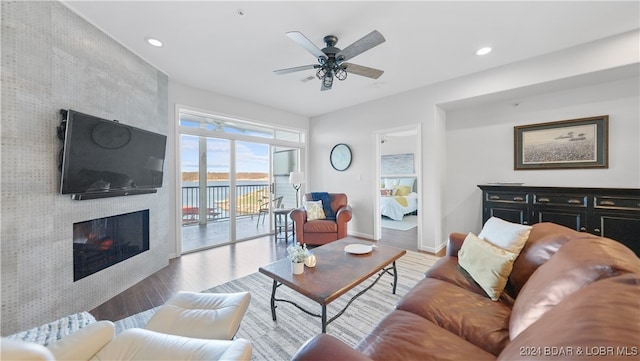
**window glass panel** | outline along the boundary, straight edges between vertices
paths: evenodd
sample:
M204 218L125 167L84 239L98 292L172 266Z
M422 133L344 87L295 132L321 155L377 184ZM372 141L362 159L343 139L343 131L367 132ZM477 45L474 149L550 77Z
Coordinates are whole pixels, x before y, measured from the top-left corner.
M179 125L183 127L200 128L215 132L220 132L230 134L238 134L255 137L269 139L277 139L298 142L302 141L300 132L290 131L278 130L268 126L264 126L247 122L205 116L197 114L181 111L179 115Z
M291 141L297 142L301 142L301 140L300 133L296 132L279 130L275 130L275 139Z

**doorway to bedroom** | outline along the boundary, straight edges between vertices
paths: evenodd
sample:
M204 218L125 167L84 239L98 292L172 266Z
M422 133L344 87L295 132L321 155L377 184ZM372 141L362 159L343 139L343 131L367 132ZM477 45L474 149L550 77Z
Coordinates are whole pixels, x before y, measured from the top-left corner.
M376 134L377 154L377 178L380 182L376 186L376 193L378 200L376 219L376 238L382 243L411 250L419 250L419 226L420 220L419 179L420 149L419 126L406 127L383 130Z

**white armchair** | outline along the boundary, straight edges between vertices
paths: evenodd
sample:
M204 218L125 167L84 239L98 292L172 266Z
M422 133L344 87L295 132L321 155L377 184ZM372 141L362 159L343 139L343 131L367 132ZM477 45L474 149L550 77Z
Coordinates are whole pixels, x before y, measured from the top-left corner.
M126 330L114 337L116 329L111 321L98 321L73 333L46 347L38 344L21 341L16 341L3 338L1 342L1 360L8 360L146 360L251 360L252 348L250 341L244 339L226 340L217 340L194 338L165 334L144 329L135 328Z

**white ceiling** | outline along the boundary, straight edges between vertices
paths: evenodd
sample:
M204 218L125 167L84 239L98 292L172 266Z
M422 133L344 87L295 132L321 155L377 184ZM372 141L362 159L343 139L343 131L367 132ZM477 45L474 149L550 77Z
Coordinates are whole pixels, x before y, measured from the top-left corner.
M401 92L563 49L569 47L640 28L639 1L500 2L364 1L345 2L271 1L245 2L233 1L63 1L67 6L167 75L173 81L303 115L314 116ZM337 47L342 49L375 29L383 33L386 42L354 58L349 62L384 70L384 74L377 80L351 75L344 81L335 81L332 90L320 92L320 80L301 81L315 74L313 70L281 75L274 74L273 70L316 63L314 57L284 34L289 31L298 30L322 49L322 37L329 34L339 36ZM150 47L143 39L148 36L158 38L166 44L161 48ZM474 54L482 46L493 46L493 52L483 57Z

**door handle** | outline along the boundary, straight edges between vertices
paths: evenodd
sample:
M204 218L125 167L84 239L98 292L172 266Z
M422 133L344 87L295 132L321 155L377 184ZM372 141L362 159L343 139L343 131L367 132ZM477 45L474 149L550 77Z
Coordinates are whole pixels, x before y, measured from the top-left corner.
M568 202L570 204L581 204L582 202L580 200L576 199L569 199Z
M550 199L548 198L538 198L538 202L541 203L549 203L550 201Z
M611 201L602 201L601 200L600 205L607 206L615 206L615 202Z
M495 200L499 200L500 198L499 196L493 195L488 197L490 198L488 199Z

